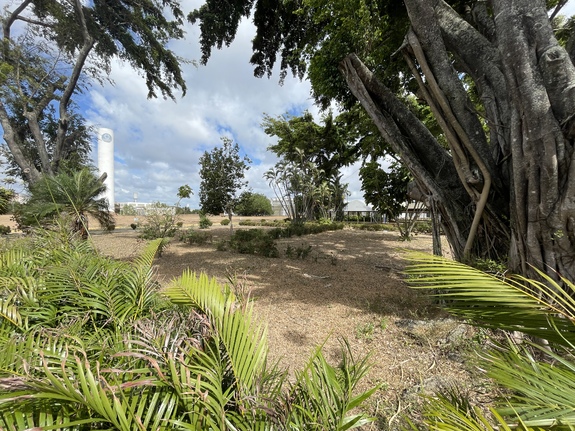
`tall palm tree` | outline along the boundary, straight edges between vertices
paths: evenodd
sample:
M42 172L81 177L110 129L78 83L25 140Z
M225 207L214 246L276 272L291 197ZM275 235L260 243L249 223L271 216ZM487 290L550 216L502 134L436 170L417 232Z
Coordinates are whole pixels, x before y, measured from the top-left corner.
M575 430L575 284L562 277L559 282L539 271L540 281L521 277L500 277L485 273L457 262L423 254L410 254L412 264L407 271L412 287L432 290L433 294L439 298L447 311L476 326L519 332L534 337L535 343L526 339L518 344L513 337L508 337L506 342L492 340L495 347L489 351L482 350L477 352L482 362L480 367L494 382L507 389L508 396L491 409L491 417L486 417L478 407L470 407L468 402L455 395L456 390L430 401L426 414L426 429L443 430L492 430L496 429L547 430Z
M94 217L102 227L107 227L113 224L114 219L109 210L107 200L102 196L106 189L104 182L105 176L99 178L90 170L85 168L74 172L63 172L53 176L45 176L31 187L31 198L23 210L25 222L48 220L61 215L69 215L72 219L72 230L79 233L83 238L87 238L88 232L88 215Z

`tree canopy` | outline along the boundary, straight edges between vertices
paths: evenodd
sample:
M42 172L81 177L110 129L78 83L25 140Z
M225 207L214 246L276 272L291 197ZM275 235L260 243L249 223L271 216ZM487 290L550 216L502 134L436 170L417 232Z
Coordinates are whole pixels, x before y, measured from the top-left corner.
M235 206L237 202L237 194L247 183L244 179L245 173L249 168L248 164L251 163L248 157L241 157L239 153L239 145L229 138L222 136L222 147L216 147L210 152L206 151L200 158L200 176L201 180L199 193L200 205L203 212L209 214L215 214L226 213L231 217Z
M382 138L411 173L416 184L440 216L442 226L457 259L464 260L473 256L508 260L511 269L528 275L534 266L557 278L558 273L575 280L575 227L575 193L573 173L575 110L575 69L570 53L560 43L573 46L572 25L556 29L557 16L565 2L536 0L495 0L489 3L461 0L406 0L402 2L370 0L348 0L228 1L225 8L218 8L222 1L210 0L187 17L200 25L203 62L207 62L212 48L232 43L239 20L253 12L256 29L251 60L258 76L271 73L277 57L283 74L290 71L301 77L307 72L315 99L324 106L335 100L345 110L360 104L378 130Z
M163 96L173 98L175 89L186 90L179 59L167 45L171 40L183 37L183 14L178 0L124 0L84 2L80 0L21 0L5 10L0 23L2 30L2 46L0 51L0 124L4 133L4 139L14 162L24 174L26 180L31 183L38 181L42 174L52 175L58 171L62 160L67 160L75 154L75 149L83 150L85 127L82 119L71 111L71 99L88 85L90 79L105 79L110 69L112 58L120 58L141 73L147 85L149 97Z
M237 205L236 206L236 213L241 216L266 216L274 214L270 200L264 195L260 193L254 193L249 191L245 191L239 196Z

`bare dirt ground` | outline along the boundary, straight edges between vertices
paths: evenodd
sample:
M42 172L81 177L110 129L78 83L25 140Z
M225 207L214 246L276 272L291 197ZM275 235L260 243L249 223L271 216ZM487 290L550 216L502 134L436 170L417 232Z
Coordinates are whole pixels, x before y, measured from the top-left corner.
M364 389L379 384L381 388L368 403L369 412L379 419L368 430L398 430L404 415L417 418L420 402L419 393L431 394L456 384L460 391L481 403L490 400L490 389L466 359L466 354L481 333L445 317L422 292L408 289L401 273L406 263L402 258L405 249L431 252L431 237L424 235L416 236L412 242L401 242L394 232L370 232L350 229L282 240L278 242L280 258L267 258L216 250L215 243L229 237L229 228L219 225L221 218L215 217L212 229L213 243L201 246L172 242L161 258L156 259L159 281L168 283L187 269L217 277L222 283L234 278L245 292L249 291L257 314L267 326L271 359L292 370L301 369L317 346L323 344L326 358L336 364L341 356L339 338L346 337L356 358L371 354L372 368L360 386ZM94 232L93 241L103 254L122 259L134 258L145 244L129 226L134 217L117 217L117 230L109 234ZM305 259L285 256L289 249L311 249ZM198 228L198 216L183 216L184 228Z

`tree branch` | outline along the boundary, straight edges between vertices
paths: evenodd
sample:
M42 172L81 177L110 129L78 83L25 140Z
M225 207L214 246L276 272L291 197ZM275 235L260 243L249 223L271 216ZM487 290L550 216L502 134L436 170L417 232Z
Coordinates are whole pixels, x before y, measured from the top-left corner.
M33 1L31 0L24 0L12 13L6 20L4 23L3 33L3 37L5 42L10 40L10 35L11 27L14 22L18 17L21 12Z
M60 119L57 134L52 163L57 166L60 160L65 141L66 133L68 129L68 107L71 97L77 86L82 70L89 55L94 45L94 39L89 33L83 9L81 0L74 0L74 7L80 24L83 40L83 45L79 52L67 85L63 93L59 103L59 111Z
M17 141L14 131L10 122L9 116L1 99L0 100L0 124L4 132L3 137L6 142L11 153L15 161L22 170L28 181L32 183L36 181L40 178L41 174L36 168L24 155L21 150L20 145Z

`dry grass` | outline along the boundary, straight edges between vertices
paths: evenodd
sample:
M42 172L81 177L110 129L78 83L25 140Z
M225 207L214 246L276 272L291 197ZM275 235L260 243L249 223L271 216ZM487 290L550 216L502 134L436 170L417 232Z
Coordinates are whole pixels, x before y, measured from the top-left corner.
M416 418L421 401L419 393L431 393L457 383L460 390L480 402L490 400L489 387L466 361L466 353L479 334L475 330L445 317L426 296L407 287L402 277L404 262L401 258L403 248L431 252L431 237L418 235L412 242L400 242L396 233L343 230L279 241L280 258L273 259L216 250L215 245L194 246L173 242L160 258L156 260L159 281L167 283L187 268L216 277L223 283L233 279L240 290L254 302L256 314L267 324L271 359L292 370L301 368L316 346L323 344L327 359L337 362L340 357L338 337L347 337L355 355L360 356L370 354L373 365L362 386L382 385L367 407L378 419L368 430L399 429L404 414ZM93 240L102 253L122 259L131 259L145 245L129 227L134 217L118 218L116 231L110 234L94 234ZM215 242L227 238L230 230L221 226L217 218L211 231ZM312 248L305 259L286 258L285 251L289 248ZM197 225L196 215L183 218L184 226Z

